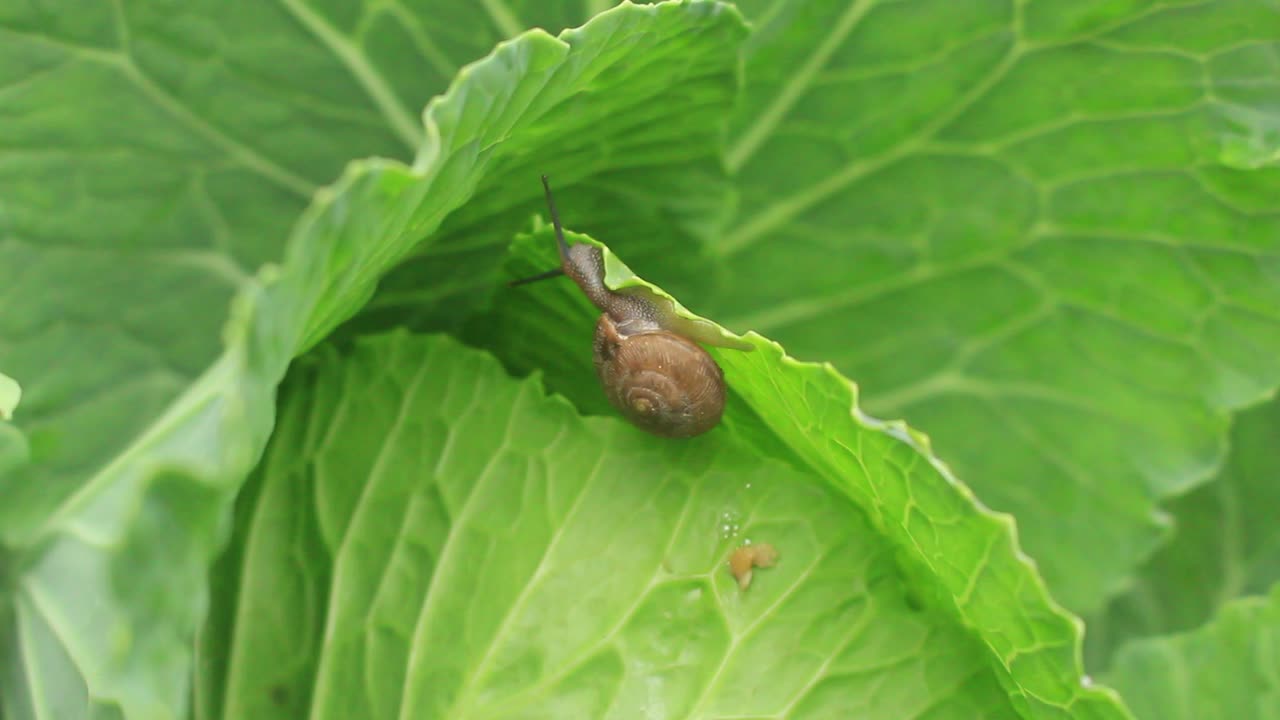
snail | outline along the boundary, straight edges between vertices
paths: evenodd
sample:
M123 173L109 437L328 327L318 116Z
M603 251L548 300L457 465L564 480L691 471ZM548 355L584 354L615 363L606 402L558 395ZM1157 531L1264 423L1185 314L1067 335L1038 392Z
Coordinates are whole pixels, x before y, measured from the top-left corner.
M609 402L631 423L652 434L669 438L690 438L704 433L719 424L725 407L726 391L723 371L704 349L680 330L689 327L644 296L613 291L606 286L603 252L599 247L587 244L567 245L546 175L542 181L562 263L559 268L508 283L513 286L566 274L602 313L597 322L593 345L595 369Z

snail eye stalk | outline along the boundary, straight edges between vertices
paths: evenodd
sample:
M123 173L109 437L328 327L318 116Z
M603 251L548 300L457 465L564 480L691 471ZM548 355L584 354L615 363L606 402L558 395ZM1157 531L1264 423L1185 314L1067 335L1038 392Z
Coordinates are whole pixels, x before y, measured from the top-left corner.
M549 185L548 177L544 174L541 178L544 189L547 204L555 232L559 251L562 262L567 261L568 255L568 245L564 235L562 227Z
M561 267L528 277L507 282L507 287L515 287L539 281L558 277L564 274L564 264L568 262L569 249L552 195L548 178L544 173L541 178L545 193L546 200L556 237L559 253L562 263Z

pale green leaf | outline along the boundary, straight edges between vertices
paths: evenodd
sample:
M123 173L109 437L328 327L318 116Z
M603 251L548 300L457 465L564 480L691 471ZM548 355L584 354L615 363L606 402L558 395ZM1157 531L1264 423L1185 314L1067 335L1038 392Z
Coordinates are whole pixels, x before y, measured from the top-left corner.
M0 372L0 476L14 473L29 461L29 447L25 436L10 421L21 400L22 390L20 385L12 378Z
M1016 718L980 645L946 613L920 607L891 550L859 509L815 476L776 460L765 460L717 433L689 443L658 443L616 419L583 419L561 398L546 398L537 380L513 381L491 357L446 338L398 334L362 340L350 353L323 352L289 380L278 432L262 466L262 489L246 527L234 640L221 717L247 720L285 716L318 718L582 718L845 717ZM776 567L756 570L749 588L740 591L724 561L743 542L772 543L781 555Z
M0 420L7 421L12 419L13 414L21 399L22 390L19 384L12 378L0 372Z

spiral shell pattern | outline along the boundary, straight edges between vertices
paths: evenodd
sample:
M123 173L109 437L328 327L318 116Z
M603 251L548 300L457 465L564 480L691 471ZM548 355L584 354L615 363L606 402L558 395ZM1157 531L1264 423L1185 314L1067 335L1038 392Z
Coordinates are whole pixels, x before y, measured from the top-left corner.
M690 339L665 331L650 331L627 336L621 335L612 319L606 313L598 321L595 339L595 363L598 375L611 404L630 421L642 429L656 435L672 438L693 437L709 430L719 422L724 411L725 391L723 372L706 351Z

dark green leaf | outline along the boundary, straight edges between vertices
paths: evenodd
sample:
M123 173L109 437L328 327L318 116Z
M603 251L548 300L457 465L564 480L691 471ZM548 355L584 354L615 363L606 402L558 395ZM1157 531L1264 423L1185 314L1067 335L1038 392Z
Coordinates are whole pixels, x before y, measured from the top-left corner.
M1193 632L1176 636L1145 639L1125 645L1118 654L1115 668L1108 677L1126 693L1139 720L1233 720L1237 718L1280 718L1280 698L1276 691L1276 678L1280 665L1275 651L1280 644L1280 589L1273 589L1268 597L1252 597L1228 603L1210 624Z
M728 155L740 194L738 213L710 250L726 279L712 287L669 283L673 291L732 327L775 337L799 358L831 361L865 389L867 408L880 416L905 418L934 437L939 451L990 505L1017 516L1020 534L1058 596L1075 610L1095 610L1164 536L1158 504L1208 479L1224 456L1230 411L1258 401L1280 382L1280 181L1275 54L1280 44L1280 15L1272 3L1241 0L1202 2L1009 2L787 0L743 3L758 28L749 45L746 99L734 116Z
M746 29L730 7L711 2L683 2L620 8L558 38L533 30L461 72L449 92L431 102L413 166L387 159L355 162L334 187L323 189L295 226L279 267L268 267L255 279L243 278L223 337L225 349L124 451L107 462L103 455L139 429L138 419L156 415L159 406L129 401L127 417L119 413L119 396L82 428L64 418L46 418L49 432L71 433L102 443L93 453L58 454L36 420L23 427L32 441L32 472L2 478L7 501L0 506L10 546L3 553L8 578L3 592L13 608L2 663L12 670L0 692L12 706L68 719L118 711L129 718L173 717L186 706L192 635L206 608L208 566L228 534L230 503L264 446L274 421L274 391L291 359L360 309L382 275L437 230L443 218L470 200L484 182L495 189L535 180L540 160L562 152L579 157L575 169L581 178L646 150L627 130L598 120L639 102L681 120L657 125L686 157L702 157L734 90L737 46ZM221 317L225 288L203 299L187 294L155 305L167 316L202 322ZM36 419L48 384L24 380L53 355L46 345L23 363L0 360L29 389L27 407ZM33 307L3 314L33 331L60 327L38 312L50 295L32 292L19 295ZM140 273L133 263L128 287L136 290L152 281L169 288L198 284L183 276ZM231 178L234 191L247 196L244 219L252 218L254 203L273 197L258 184ZM123 122L118 130L142 144L163 139L147 132L158 120ZM0 43L0 54L45 48L49 54L46 36L37 34L17 50ZM34 224L62 222L67 214L32 212L21 215ZM272 149L287 158L310 135L305 132ZM175 376L169 392L148 397L157 404L187 383ZM203 349L186 348L188 362L207 356L209 336ZM610 156L587 157L583 148L614 148ZM669 93L683 102L679 108L652 101ZM68 478L68 484L41 485L39 477ZM265 221L254 229L261 236L280 229ZM95 317L89 328L113 327L107 319ZM78 361L92 366L94 354L74 353ZM102 312L110 303L92 302L88 312ZM172 236L181 223L158 225ZM55 472L58 457L75 463ZM96 339L79 334L76 343L92 345ZM87 704L67 694L78 687ZM19 238L30 228L14 221ZM143 193L138 202L154 202L153 193ZM106 361L103 372L121 369ZM301 72L300 84L316 76Z
M1174 529L1174 538L1141 568L1132 587L1110 604L1106 613L1090 622L1087 647L1094 666L1105 667L1112 652L1130 638L1185 632L1203 624L1228 603L1242 596L1263 594L1280 579L1280 524L1276 524L1276 510L1280 505L1280 403L1274 400L1239 414L1231 434L1231 453L1221 473L1211 482L1174 501L1169 507Z

